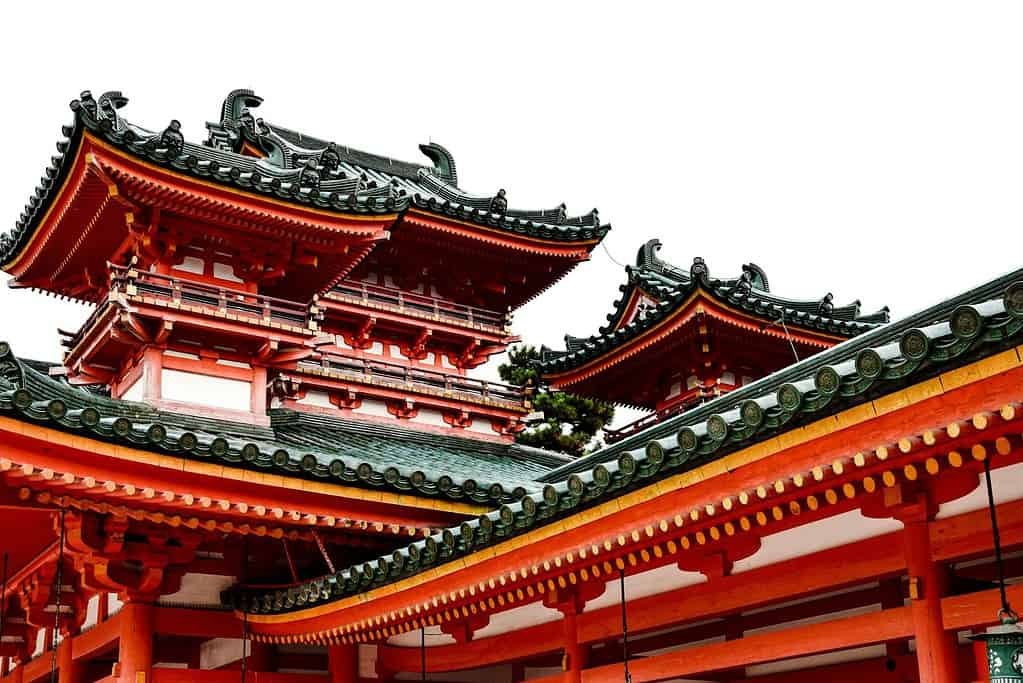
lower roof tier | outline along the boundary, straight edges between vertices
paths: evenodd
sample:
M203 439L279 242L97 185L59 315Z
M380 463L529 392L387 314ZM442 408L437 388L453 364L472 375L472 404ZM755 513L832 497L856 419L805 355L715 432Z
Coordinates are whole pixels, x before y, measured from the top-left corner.
M363 487L405 492L409 495L495 504L513 501L536 489L535 479L567 461L565 457L538 449L495 440L446 435L391 425L346 419L286 409L270 409L270 425L262 426L193 414L160 410L141 402L112 399L44 374L45 364L24 362L13 354L8 344L0 342L0 413L94 439L227 466Z

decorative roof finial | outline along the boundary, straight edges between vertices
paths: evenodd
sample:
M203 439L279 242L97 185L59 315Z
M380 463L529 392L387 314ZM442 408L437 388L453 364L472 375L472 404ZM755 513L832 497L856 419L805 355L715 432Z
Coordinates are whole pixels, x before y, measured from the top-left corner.
M499 189L497 195L491 199L489 210L492 213L503 215L507 212L508 204L506 197L506 191L503 189Z
M315 158L310 158L305 161L305 164L300 173L299 179L300 185L305 187L318 188L321 180L321 175Z
M320 153L319 163L320 167L321 177L324 177L339 170L342 159L338 146L332 142Z
M181 122L175 119L170 121L169 125L162 133L159 140L160 146L167 148L172 155L177 156L182 154L184 145L184 138L181 132Z
M100 118L105 119L110 122L114 130L119 130L124 126L116 110L123 108L128 103L128 99L119 91L108 91L100 96L98 103L98 109Z
M421 144L419 147L420 151L430 159L438 176L452 185L457 186L457 172L454 157L447 149L440 145L431 141L427 144Z
M92 95L90 90L83 90L80 95L79 99L71 101L71 106L72 110L76 111L80 109L84 110L91 118L96 118L97 112L97 104Z
M706 282L709 280L709 269L702 257L695 257L690 269L690 275L691 279Z
M833 299L833 294L829 292L820 300L818 307L818 314L824 316L830 316L834 310Z

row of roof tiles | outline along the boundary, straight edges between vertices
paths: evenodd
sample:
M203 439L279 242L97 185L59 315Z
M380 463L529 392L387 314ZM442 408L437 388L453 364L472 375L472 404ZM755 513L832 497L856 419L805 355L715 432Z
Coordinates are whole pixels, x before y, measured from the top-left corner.
M209 124L210 135L203 145L186 141L176 120L158 133L128 122L119 112L128 102L120 92L106 92L96 100L87 90L70 104L75 116L72 124L63 128L66 139L58 143L58 150L11 234L0 236L0 264L11 260L26 242L57 188L61 186L85 130L133 156L178 172L313 207L347 213L392 213L413 207L528 236L567 242L599 240L610 228L601 224L596 210L577 217L567 217L563 206L553 210L519 210L510 208L503 189L489 198L470 195L457 187L452 155L435 143L420 147L436 164L429 167L392 160L305 136L254 119L248 109L263 101L249 91L234 91L224 103L221 123ZM268 155L263 159L241 153L246 141Z
M545 348L542 352L543 372L554 373L575 368L618 347L655 326L680 308L698 288L724 304L762 319L769 324L784 324L847 337L857 335L888 322L888 309L861 316L859 301L843 306L833 306L831 293L818 300L804 301L780 297L769 292L767 276L755 263L744 266L742 275L736 278L719 279L711 277L706 262L697 257L688 272L661 260L655 256L661 242L652 240L639 250L636 267L627 266L628 282L620 286L623 296L615 302L615 310L607 316L608 324L590 337L565 336L566 349L561 351ZM620 325L632 295L638 289L657 301L643 310L626 324Z
M902 321L837 346L811 359L719 398L617 445L576 461L544 477L548 482L543 488L497 510L366 563L284 589L234 596L242 608L258 614L294 610L351 596L409 576L474 552L625 492L693 468L812 421L1018 344L1023 336L1023 268Z
M323 481L494 505L519 499L529 490L537 490L534 479L567 459L541 450L524 446L422 432L418 430L308 415L288 410L272 410L272 426L267 428L209 418L158 411L143 403L110 399L51 378L15 356L6 342L0 342L0 413L98 439L187 458Z

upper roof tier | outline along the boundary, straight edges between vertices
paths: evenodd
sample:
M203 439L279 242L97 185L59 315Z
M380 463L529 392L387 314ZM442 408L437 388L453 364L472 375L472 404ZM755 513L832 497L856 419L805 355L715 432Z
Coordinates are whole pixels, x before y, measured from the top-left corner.
M453 156L436 143L419 146L431 163L422 165L369 154L256 119L250 111L263 101L249 90L235 90L225 99L218 122L208 123L208 138L200 144L185 141L180 122L173 120L163 130L150 130L132 123L121 115L128 98L111 91L96 99L87 91L70 104L75 117L40 183L13 231L0 237L0 263L21 285L44 288L83 298L81 282L72 282L68 273L88 272L98 262L123 256L125 237L153 221L147 212L158 204L164 211L203 210L222 227L258 231L268 238L276 231L300 236L307 242L296 246L294 258L313 263L318 252L347 255L326 263L320 255L317 270L334 270L329 282L308 283L324 289L353 268L377 242L394 231L434 233L443 227L453 248L499 251L503 258L531 257L559 262L542 264L551 282L533 281L529 290L508 292L509 305L520 304L546 287L588 254L610 228L600 223L596 210L572 218L563 206L544 210L510 209L504 189L486 195L471 195L459 188ZM74 254L87 249L95 254L85 264L76 263ZM338 240L337 232L346 232L347 245L323 245L324 239ZM62 220L70 224L58 230L52 226Z
M768 278L763 269L753 263L744 265L738 277L714 278L703 258L696 257L689 269L680 268L658 258L661 242L655 238L643 245L638 252L635 266L626 266L627 282L618 288L624 295L614 303L614 309L607 317L608 323L595 335L585 338L566 335L566 350L543 349L542 359L545 376L572 371L618 350L650 332L671 318L689 311L697 293L703 294L706 299L742 316L760 321L762 329L779 325L779 333L797 330L803 333L808 344L820 336L824 348L843 338L851 337L888 322L888 308L862 315L859 300L843 306L835 306L831 292L818 299L797 300L771 294Z

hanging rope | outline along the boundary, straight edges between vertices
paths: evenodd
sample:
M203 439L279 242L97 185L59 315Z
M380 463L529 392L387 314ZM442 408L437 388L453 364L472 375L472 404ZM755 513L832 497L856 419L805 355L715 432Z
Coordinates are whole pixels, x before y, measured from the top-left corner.
M56 593L54 623L51 641L51 666L50 679L51 683L57 683L57 650L62 602L63 584L63 570L65 535L65 510L61 509L59 513L59 528L58 555L56 573Z
M995 558L998 571L1001 606L999 617L1003 624L1016 624L1019 620L1018 614L1014 612L1008 602L1001 546L1000 534L998 526L996 510L991 479L990 460L985 458L984 463L985 477L992 531Z
M621 616L623 635L623 656L624 678L625 683L631 683L632 679L629 669L628 632L626 603L625 586L625 573L623 569L619 571L621 602Z
M425 637L425 625L421 627L421 642L420 646L421 654L421 680L426 682L426 660Z
M785 321L784 314L783 314L779 321L785 333L786 337L794 356L797 363L801 360L799 356L795 346L791 335L788 329Z
M318 534L314 528L311 533L328 569L331 574L336 573L335 567L319 534Z
M614 257L610 252L605 242L601 240L601 245L604 251L610 260L616 265L623 268L627 267L616 259Z
M295 584L299 582L297 571L286 538L282 537L282 542L288 566L291 574L292 580Z

